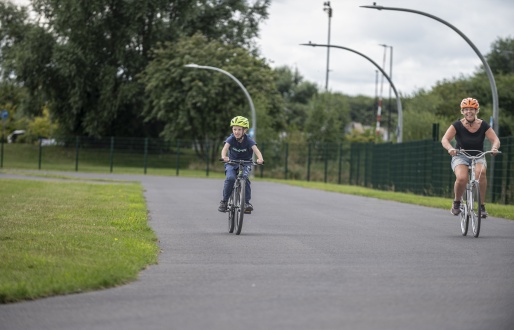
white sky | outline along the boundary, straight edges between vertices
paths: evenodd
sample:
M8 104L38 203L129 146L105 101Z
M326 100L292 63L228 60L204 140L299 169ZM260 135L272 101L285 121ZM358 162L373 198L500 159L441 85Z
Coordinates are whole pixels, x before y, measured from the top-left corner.
M420 88L429 89L438 81L455 77L472 75L481 64L479 57L462 37L449 27L431 18L417 14L398 11L368 9L358 7L364 5L374 5L372 0L334 0L329 2L333 11L331 22L331 44L350 48L367 56L379 65L383 65L384 48L378 44L385 44L393 47L392 81L400 94L411 94ZM329 15L324 10L324 0L272 0L269 19L261 27L261 37L258 42L263 56L268 58L272 67L287 65L298 69L304 79L325 88L327 61L327 47L299 46L303 43L328 44ZM514 0L377 0L377 6L404 8L428 13L450 23L467 36L484 57L489 52L491 44L499 38L514 37ZM346 50L330 48L329 90L350 95L361 95L375 96L376 84L376 67L364 57ZM389 48L384 70L389 74L390 70ZM383 96L388 97L389 87L384 78ZM380 78L377 92L380 93Z
M373 5L373 0L331 0L332 11L330 44L350 48L367 56L379 65L383 65L384 48L378 44L393 46L392 80L399 93L407 95L421 88L431 89L437 81L472 75L481 64L480 59L466 41L448 26L426 16L405 12L359 8L363 5ZM324 90L327 65L327 47L300 46L301 43L327 44L329 20L324 8L325 0L272 0L268 20L261 25L261 37L258 41L263 56L267 58L272 67L287 65L298 70L305 80L316 83ZM450 23L466 35L484 56L489 53L491 44L499 38L514 37L514 0L377 0L376 5L410 9L430 14ZM329 90L350 95L361 95L376 96L376 67L364 57L346 50L330 48ZM384 70L390 74L389 47ZM384 78L383 96L388 97L389 87ZM27 4L29 0L13 0L19 4ZM381 91L379 78L378 93Z

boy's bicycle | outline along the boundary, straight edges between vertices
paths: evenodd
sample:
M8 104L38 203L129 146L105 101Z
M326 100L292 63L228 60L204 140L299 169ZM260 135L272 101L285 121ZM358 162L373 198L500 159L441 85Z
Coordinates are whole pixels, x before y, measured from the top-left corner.
M219 160L225 163L234 165L238 165L238 169L236 179L234 183L232 193L227 203L228 223L228 229L229 233L235 232L236 236L240 234L242 229L246 205L245 201L246 187L246 180L243 175L245 165L262 165L252 161L238 160L230 160L226 162L222 159Z
M480 174L476 178L475 166L476 168L476 160L483 158L488 154L494 152L490 151L483 152L476 150L465 150L461 149L457 151L459 155L463 155L472 161L469 167L469 180L463 195L460 208L461 226L462 236L467 236L469 221L471 218L472 229L474 237L479 237L481 222L482 215L481 208L482 200L481 202L479 182ZM468 152L476 152L474 151L480 152L475 156L471 156ZM501 153L499 150L497 153Z

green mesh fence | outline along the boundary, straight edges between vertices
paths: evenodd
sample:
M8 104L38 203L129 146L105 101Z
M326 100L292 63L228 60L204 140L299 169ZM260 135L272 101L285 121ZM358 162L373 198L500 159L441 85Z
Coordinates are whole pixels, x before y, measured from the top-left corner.
M329 183L357 185L377 189L413 193L421 195L452 197L454 177L450 167L450 157L438 141L424 140L401 143L297 143L273 142L259 143L259 147L265 158L265 166L257 167L254 176L291 180L316 181ZM205 171L206 177L212 172L223 173L224 169L218 161L223 141L211 141L199 143L182 140L171 141L143 138L99 138L74 137L43 140L33 144L0 142L0 168L72 171L84 171L176 175L185 170ZM502 154L496 157L488 157L488 181L487 200L499 203L510 204L514 202L514 137L501 137ZM486 140L485 149L491 148Z

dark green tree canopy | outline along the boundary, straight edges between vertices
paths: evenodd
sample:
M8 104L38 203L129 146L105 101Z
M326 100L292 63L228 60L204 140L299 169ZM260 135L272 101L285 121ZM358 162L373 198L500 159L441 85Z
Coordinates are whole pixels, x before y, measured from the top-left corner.
M491 45L491 51L486 57L489 65L493 74L514 74L514 39L510 38L503 39L499 38Z
M221 141L230 134L229 120L237 114L252 118L249 102L240 86L226 74L211 70L188 68L183 66L192 63L218 68L230 73L245 86L255 104L258 121L263 121L274 127L280 127L280 97L276 90L273 72L264 62L251 55L246 49L224 44L218 41L209 41L205 36L196 35L191 38L184 38L175 43L166 43L156 50L154 58L140 77L146 88L147 101L144 114L148 120L154 119L166 123L161 135L170 141L177 138L194 140L198 145L212 140Z
M35 23L29 23L21 13L19 18L7 27L2 26L2 40L13 40L13 45L7 50L8 66L19 83L28 89L31 100L26 107L27 113L38 113L43 102L49 105L53 116L57 117L68 134L83 134L93 136L118 135L156 136L161 126L158 122L146 120L142 114L144 103L144 87L135 79L150 62L151 49L161 42L175 42L180 38L200 32L209 39L222 41L225 46L230 44L251 48L253 38L257 36L259 23L267 17L270 0L258 0L250 2L243 0L232 0L228 1L208 0L191 1L187 0L31 0L32 6L37 16ZM20 20L25 20L24 37L20 39L16 33ZM12 9L11 17L18 15Z

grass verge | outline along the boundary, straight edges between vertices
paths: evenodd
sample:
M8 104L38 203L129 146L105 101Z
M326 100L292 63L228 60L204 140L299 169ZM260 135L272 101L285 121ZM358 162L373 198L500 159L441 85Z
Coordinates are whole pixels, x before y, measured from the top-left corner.
M158 252L157 237L147 223L147 210L141 185L133 183L116 184L112 183L96 183L55 182L2 179L0 187L0 259L2 263L0 270L0 303L6 303L55 295L80 292L111 287L132 281L137 278L138 273L148 265L157 263Z
M439 197L423 196L406 193L377 190L356 186L332 184L328 183L285 180L268 180L270 181L282 183L306 188L323 190L328 191L356 195L394 201L411 204L413 204L449 210L451 206L451 199ZM492 216L507 219L514 220L514 205L508 205L488 203L487 208L488 213Z

